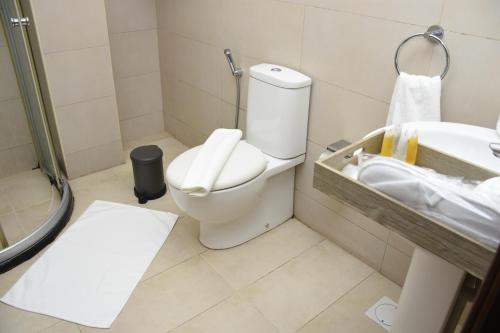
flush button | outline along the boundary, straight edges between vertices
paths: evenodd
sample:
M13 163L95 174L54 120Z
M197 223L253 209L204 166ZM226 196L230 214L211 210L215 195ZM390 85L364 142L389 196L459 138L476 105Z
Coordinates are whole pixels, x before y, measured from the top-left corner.
M280 68L275 67L270 69L272 70L270 71L276 72L280 72L283 70Z

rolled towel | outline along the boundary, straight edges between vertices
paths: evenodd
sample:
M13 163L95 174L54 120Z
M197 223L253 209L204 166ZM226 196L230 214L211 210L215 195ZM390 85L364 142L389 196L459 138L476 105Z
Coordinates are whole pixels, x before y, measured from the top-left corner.
M190 167L181 186L181 191L192 196L203 197L207 196L212 189L219 175L236 146L239 142L242 136L242 131L238 129L216 129L205 142Z
M490 206L500 212L500 177L495 177L487 180L478 185L474 190L476 194L478 194L483 197L484 203Z
M387 120L387 125L401 124L406 122L423 121L441 121L440 103L441 95L441 80L439 76L431 77L416 75L412 75L402 72L397 79L392 97Z

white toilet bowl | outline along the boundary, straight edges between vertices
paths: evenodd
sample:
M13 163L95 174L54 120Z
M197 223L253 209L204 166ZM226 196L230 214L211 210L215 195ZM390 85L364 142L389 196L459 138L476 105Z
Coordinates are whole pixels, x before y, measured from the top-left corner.
M192 217L200 221L200 241L209 248L220 249L236 246L253 238L284 222L293 216L293 206L295 166L305 161L311 79L305 75L285 67L271 64L262 64L250 67L246 129L248 142L239 141L218 177L210 193L204 197L194 197L180 191L182 183L200 148L196 147L182 154L171 163L167 170L167 182L173 199L182 210Z
M293 214L294 167L304 161L304 155L291 159L281 160L265 154L255 147L241 140L221 173L212 191L205 197L195 197L182 192L180 188L188 167L194 159L201 146L193 148L182 154L171 163L167 170L167 183L173 199L179 207L190 216L200 221L200 241L206 246L213 249L220 249L232 247L247 241L288 220Z

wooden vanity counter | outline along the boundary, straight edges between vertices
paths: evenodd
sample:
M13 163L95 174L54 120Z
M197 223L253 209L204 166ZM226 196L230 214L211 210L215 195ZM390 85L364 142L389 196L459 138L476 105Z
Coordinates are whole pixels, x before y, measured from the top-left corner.
M323 159L316 162L314 168L313 186L320 191L344 202L357 209L380 224L397 233L424 249L444 259L480 279L484 278L495 254L495 250L459 232L436 220L422 214L390 197L355 180L340 171L349 163L356 162L355 150L363 149L365 153L379 154L384 132L369 137L350 145ZM431 168L442 174L464 177L465 179L482 180L498 176L499 174L430 148L423 145L419 145L416 165Z

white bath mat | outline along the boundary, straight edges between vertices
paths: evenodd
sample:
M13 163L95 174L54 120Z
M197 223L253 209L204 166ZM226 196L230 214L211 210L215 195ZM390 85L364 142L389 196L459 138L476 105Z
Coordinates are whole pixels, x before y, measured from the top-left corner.
M396 303L388 297L384 296L364 313L371 319L388 331L391 329L397 308L397 303Z
M177 219L177 215L126 205L96 200L72 226L53 243L50 247L25 273L3 297L0 301L19 308L51 316L92 327L109 328L127 301L133 290L171 231Z

